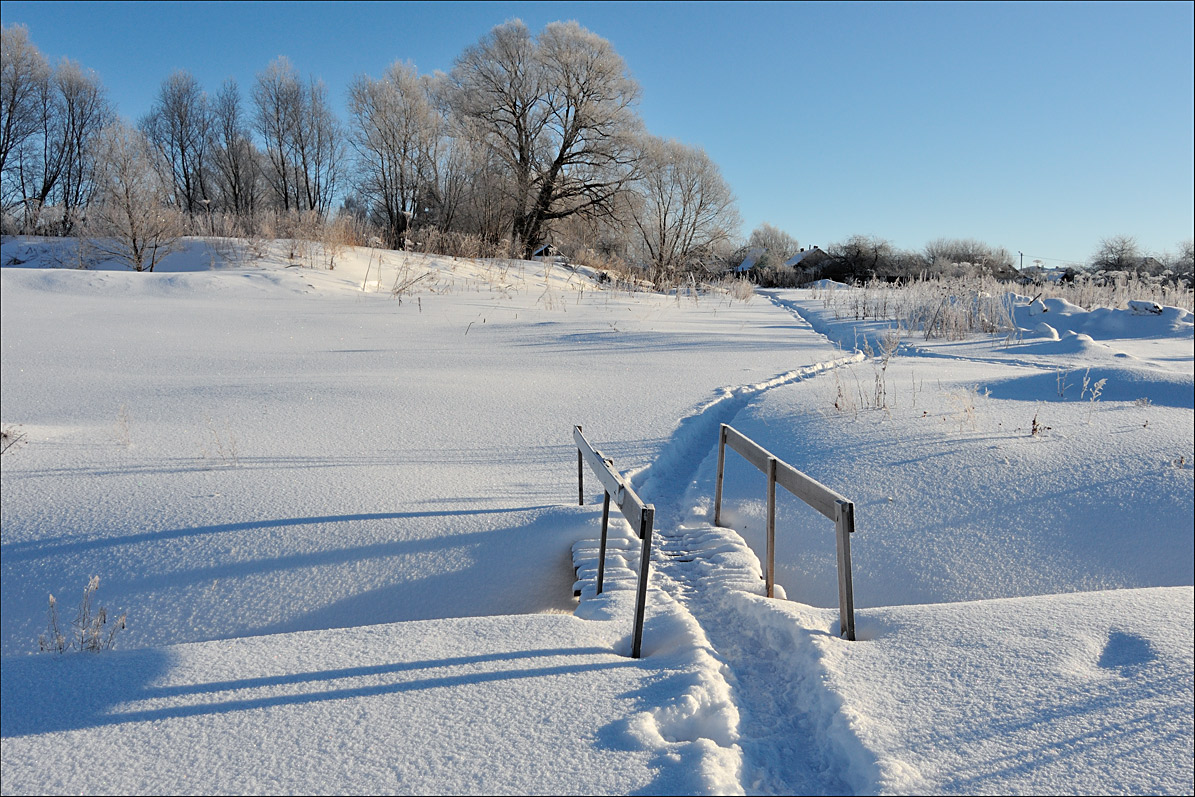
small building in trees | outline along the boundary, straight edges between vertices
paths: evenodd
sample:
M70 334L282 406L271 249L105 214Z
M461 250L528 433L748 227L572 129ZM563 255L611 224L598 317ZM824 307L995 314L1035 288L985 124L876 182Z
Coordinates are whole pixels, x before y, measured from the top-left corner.
M814 280L822 276L822 272L826 266L833 258L815 245L808 248L803 248L795 255L784 263L784 268L792 270L798 283Z
M763 247L754 247L749 250L740 264L734 270L737 275L743 276L748 274L754 270L765 251Z
M782 264L771 258L769 252L763 247L754 247L749 250L740 265L734 270L737 275L746 277L757 283L766 287L795 287L807 282L821 277L823 268L833 262L833 257L815 246L802 250Z
M815 245L809 248L801 248L798 253L784 263L784 266L788 268L807 268L815 266L830 259L830 256Z

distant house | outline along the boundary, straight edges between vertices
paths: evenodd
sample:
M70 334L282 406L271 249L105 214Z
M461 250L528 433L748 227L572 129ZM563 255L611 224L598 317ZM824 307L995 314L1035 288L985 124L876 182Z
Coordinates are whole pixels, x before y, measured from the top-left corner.
M551 243L547 243L534 250L531 258L534 259L543 257L548 258L554 258L560 255L560 250Z
M794 256L784 263L784 267L793 271L796 284L800 284L820 278L823 274L824 269L833 261L832 257L815 245L809 248L803 248Z
M1143 273L1150 275L1158 275L1163 273L1166 269L1164 264L1158 259L1152 256L1146 256L1141 259L1139 264L1135 270L1138 274Z
M756 247L749 250L740 265L735 268L735 274L743 275L753 270L765 251L762 247Z
M834 260L831 256L815 246L800 251L786 262L779 264L764 255L768 254L764 247L755 247L749 250L740 265L734 270L737 275L749 277L753 281L769 287L792 287L820 277L822 269Z
M800 269L807 269L817 267L831 259L831 257L815 245L807 249L803 248L795 255L783 264L786 268Z

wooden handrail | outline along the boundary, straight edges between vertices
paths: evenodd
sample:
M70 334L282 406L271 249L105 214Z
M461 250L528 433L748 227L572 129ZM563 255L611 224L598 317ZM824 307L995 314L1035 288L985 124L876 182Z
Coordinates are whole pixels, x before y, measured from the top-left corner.
M574 426L573 438L578 450L578 483L579 505L584 505L583 463L587 462L604 487L604 496L598 571L596 590L598 594L602 593L610 505L612 501L635 530L642 541L631 654L633 658L640 658L654 519L654 505L643 502L623 475L613 468L613 462L592 446L584 436L580 426Z
M776 457L757 443L726 424L720 424L714 503L714 525L721 525L721 510L725 463L725 448L729 446L767 476L767 503L765 569L765 587L768 598L774 597L775 569L775 486L781 486L835 524L841 636L855 641L855 633L850 538L854 531L854 504L846 498Z

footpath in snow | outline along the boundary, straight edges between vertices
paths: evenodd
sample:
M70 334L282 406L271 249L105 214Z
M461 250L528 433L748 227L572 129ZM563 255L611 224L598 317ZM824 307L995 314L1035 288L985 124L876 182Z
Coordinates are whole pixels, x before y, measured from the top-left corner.
M1085 362L1047 358L1070 350L1029 344L996 352L983 343L943 353L911 349L890 364L839 362L844 372L822 374L820 386L796 378L724 392L745 398L719 412L716 401L683 420L654 466L638 476L643 496L658 501L657 583L703 627L739 710L744 789L764 793L1040 791L1190 792L1192 747L1191 430L1190 365L1174 354L1190 344L1190 320L1136 319L1094 313L1121 337L1099 345L1114 348L1153 325L1153 360L1105 364L1108 375L1136 385L1132 403L1040 396L1029 368L1073 375ZM856 593L870 599L856 612L860 642L846 643L837 634L836 605L832 525L788 497L778 502L780 590L809 603L766 600L761 585L763 477L750 466L728 464L726 514L738 532L710 527L716 423L730 420L770 448L857 500ZM835 408L843 386L881 373L886 406ZM779 301L829 332L832 327L814 302L796 295ZM1010 367L1020 388L1000 401L977 385L1007 383ZM1015 422L1032 410L1054 425L1040 434ZM1151 516L1148 544L1137 534L1144 495ZM1019 486L1000 474L1016 457ZM947 373L917 355L956 362ZM1070 310L1071 321L1098 328L1087 315ZM1145 410L1149 416L1136 433L1131 413ZM1111 591L1074 593L1096 584ZM932 605L870 607L921 601ZM1106 442L1119 437L1120 457ZM926 371L937 383L925 391Z

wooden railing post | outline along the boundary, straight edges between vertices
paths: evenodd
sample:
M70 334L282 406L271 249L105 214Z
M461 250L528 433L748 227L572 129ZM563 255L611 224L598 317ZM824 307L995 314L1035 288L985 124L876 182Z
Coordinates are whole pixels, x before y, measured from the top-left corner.
M603 590L604 569L607 549L608 526L610 502L610 496L608 491L604 491L603 509L601 530L599 560L598 567L596 585L596 594L601 594Z
M855 632L850 544L850 536L854 530L854 505L851 501L840 500L836 502L837 511L836 526L840 616L840 634L850 641L855 641Z
M583 457L581 449L578 447L577 454L578 491L579 501L579 505L584 505L583 469ZM575 428L577 432L582 432L582 427L578 424Z
M632 657L637 659L641 657L641 649L650 561L651 544L654 520L654 507L649 505L642 510L639 533L642 539L639 580L637 593L632 646Z
M775 531L777 458L770 456L767 461L767 493L765 581L766 595L769 599L774 597L775 571Z
M721 424L719 432L718 453L714 502L714 526L721 526L721 510L725 461L725 451L727 431L727 424Z

